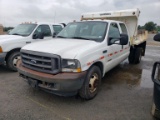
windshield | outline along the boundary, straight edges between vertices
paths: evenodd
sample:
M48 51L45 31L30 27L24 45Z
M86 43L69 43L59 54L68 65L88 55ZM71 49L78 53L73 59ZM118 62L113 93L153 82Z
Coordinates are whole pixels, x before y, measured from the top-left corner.
M11 35L16 35L25 36L29 36L37 25L38 24L21 24L19 25L13 29L13 30L8 33Z
M105 36L106 30L108 23L106 22L91 21L87 21L85 22L76 22L68 24L57 36L58 39L58 37L60 38L64 38L79 39L88 40L92 40L100 42L103 41L103 40Z

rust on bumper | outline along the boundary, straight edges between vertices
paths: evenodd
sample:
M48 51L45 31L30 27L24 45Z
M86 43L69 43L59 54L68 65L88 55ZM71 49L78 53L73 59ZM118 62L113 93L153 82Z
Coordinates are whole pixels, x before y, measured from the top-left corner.
M38 81L38 87L48 90L54 93L59 94L69 92L75 92L79 90L82 86L84 81L84 79L86 75L86 70L85 72L77 73L59 73L55 75L44 73L32 70L22 66L21 60L20 59L17 63L17 68L20 75L21 76L27 80L29 81L31 79L37 81ZM54 87L50 85L49 86L44 84L45 83L50 84L54 84Z

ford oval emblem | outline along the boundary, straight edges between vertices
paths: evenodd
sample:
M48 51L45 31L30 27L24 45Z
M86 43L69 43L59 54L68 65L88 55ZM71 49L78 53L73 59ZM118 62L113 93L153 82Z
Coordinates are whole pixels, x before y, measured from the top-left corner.
M38 62L35 60L31 60L32 63L36 64Z

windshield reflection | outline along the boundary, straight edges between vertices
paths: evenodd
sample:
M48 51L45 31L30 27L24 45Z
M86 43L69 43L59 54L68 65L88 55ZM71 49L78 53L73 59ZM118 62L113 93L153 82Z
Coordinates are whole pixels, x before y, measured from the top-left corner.
M76 22L68 24L57 36L57 38L64 38L77 39L90 40L99 41L97 42L102 41L103 41L105 36L106 30L108 24L107 22L91 21L86 21L84 22Z
M10 35L16 35L25 36L29 36L35 28L37 25L38 24L21 24L19 25L9 32Z

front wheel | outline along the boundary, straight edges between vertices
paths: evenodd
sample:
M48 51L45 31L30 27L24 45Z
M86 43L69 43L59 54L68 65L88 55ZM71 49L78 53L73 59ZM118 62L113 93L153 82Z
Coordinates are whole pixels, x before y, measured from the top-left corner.
M11 70L16 72L17 70L16 64L18 60L19 58L20 60L20 52L18 51L14 51L16 52L11 53L8 58L6 62L7 62L7 67Z
M80 97L85 99L88 100L93 99L97 94L99 90L101 82L101 73L100 68L96 66L92 66L89 70L87 74L84 82L82 87L79 92L79 95L82 96Z

